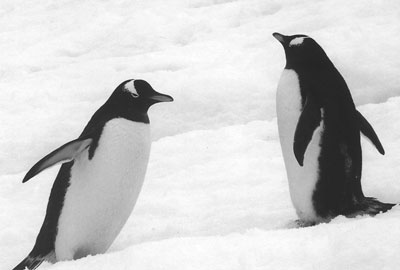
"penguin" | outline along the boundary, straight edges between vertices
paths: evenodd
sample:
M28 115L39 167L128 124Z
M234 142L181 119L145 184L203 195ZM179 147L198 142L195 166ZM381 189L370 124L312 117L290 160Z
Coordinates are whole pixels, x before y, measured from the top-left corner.
M286 65L282 74L277 88L276 103L279 137L288 179L291 200L299 219L298 222L300 226L314 225L323 222L328 222L333 218L339 215L350 217L365 214L373 215L390 210L395 204L381 202L373 198L364 196L361 185L362 159L362 151L360 141L360 133L366 136L378 150L380 154L384 155L385 151L377 135L371 125L361 113L357 111L349 89L344 79L318 43L307 35L298 35L286 36L279 33L272 33L274 37L280 42L284 49L286 57Z
M147 81L131 79L123 82L115 89L109 98L93 115L79 137L61 146L37 162L27 173L23 179L23 184L45 169L57 163L63 163L56 177L51 191L43 224L37 237L35 245L29 255L13 270L36 269L44 260L53 263L60 261L78 259L90 255L105 253L119 233L133 210L141 189L145 177L151 146L149 118L147 113L150 106L156 103L174 101L171 96L156 92Z

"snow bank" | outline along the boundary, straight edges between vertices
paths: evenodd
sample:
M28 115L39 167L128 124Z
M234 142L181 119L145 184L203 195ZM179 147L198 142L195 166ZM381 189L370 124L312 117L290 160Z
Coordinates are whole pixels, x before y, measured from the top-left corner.
M233 234L225 236L189 238L177 238L161 241L156 243L152 242L134 246L119 253L111 253L74 262L62 263L51 268L55 270L69 269L73 267L77 269L195 269L225 269L229 270L256 269L379 269L397 269L400 262L396 251L399 247L398 240L400 236L400 230L398 226L399 210L383 220L378 218L367 218L351 221L338 219L330 224L302 230L297 229L270 231L263 231L258 229L250 230L243 234ZM390 236L385 232L390 231Z
M330 223L308 228L294 229L296 216L290 201L284 167L277 135L276 120L268 121L254 121L247 124L225 127L214 130L195 131L170 137L166 137L154 142L146 181L134 212L121 233L107 254L54 265L46 264L42 268L57 269L128 269L270 269L379 269L382 265L392 270L399 262L395 251L399 248L400 226L400 212L398 208L376 217L361 217L354 219L339 217ZM7 259L3 264L7 270L30 250L41 224L48 195L56 169L50 169L24 185L18 183L22 175L1 176L1 204L0 251ZM364 159L364 171L363 184L365 193L388 202L398 202L400 191L398 183L400 153L396 151L400 144L399 138L395 132L384 132L392 129L392 123L400 121L400 114L396 114L400 107L400 98L392 98L385 104L363 106L358 109L370 120L388 152L381 157L369 142L363 139Z

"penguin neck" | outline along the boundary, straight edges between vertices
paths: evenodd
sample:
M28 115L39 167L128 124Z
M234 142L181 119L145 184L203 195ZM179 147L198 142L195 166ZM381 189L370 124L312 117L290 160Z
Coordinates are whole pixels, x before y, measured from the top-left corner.
M333 66L332 62L328 61L315 61L305 62L287 61L285 67L285 69L300 70L306 70L304 71L311 70L322 70L331 69Z
M304 70L319 70L330 69L335 66L333 64L327 55L323 52L323 55L321 55L317 57L311 55L306 57L301 57L301 58L295 55L291 55L287 50L285 50L286 60L286 64L285 69Z
M126 108L122 108L119 112L118 115L123 118L136 122L140 122L148 124L150 123L148 115L147 110L141 110L136 108L130 107Z
M147 111L148 113L149 106L134 106L137 104L123 104L113 103L112 102L104 104L104 111L109 112L106 114L110 114L111 118L119 117L136 122L139 122L148 124L150 123Z

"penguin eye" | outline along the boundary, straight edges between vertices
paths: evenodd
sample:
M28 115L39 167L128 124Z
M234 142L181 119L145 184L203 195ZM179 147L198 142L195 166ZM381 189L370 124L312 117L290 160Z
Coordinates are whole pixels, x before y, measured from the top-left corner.
M132 97L137 98L140 96L136 93L131 93L133 92L130 93Z

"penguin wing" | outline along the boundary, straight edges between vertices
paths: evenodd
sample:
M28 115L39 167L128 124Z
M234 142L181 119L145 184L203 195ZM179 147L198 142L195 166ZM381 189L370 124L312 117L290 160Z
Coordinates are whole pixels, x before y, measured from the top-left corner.
M304 155L308 145L312 138L314 130L320 125L321 119L321 113L320 108L316 102L309 96L308 96L305 103L303 110L299 118L295 132L294 139L294 143L293 148L296 159L301 167L302 165L303 167Z
M35 164L28 172L25 176L22 182L24 183L39 173L47 168L52 166L60 162L65 162L73 160L76 157L84 150L90 146L93 140L92 138L79 138L69 142L58 148L47 155Z
M357 113L357 117L359 121L360 125L360 129L361 133L365 135L374 145L376 147L380 154L384 155L385 153L385 151L379 139L372 126L371 125L362 114L358 111L356 111Z

